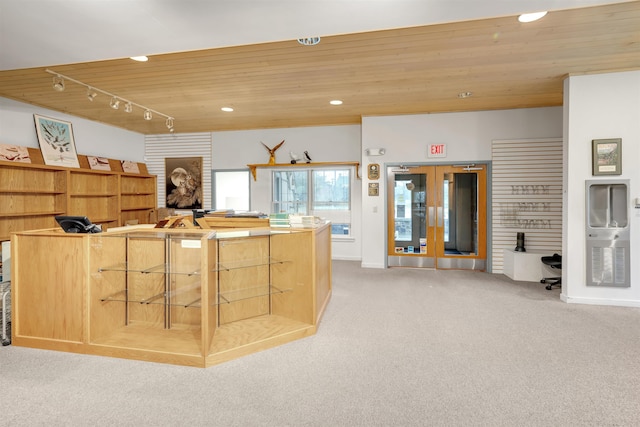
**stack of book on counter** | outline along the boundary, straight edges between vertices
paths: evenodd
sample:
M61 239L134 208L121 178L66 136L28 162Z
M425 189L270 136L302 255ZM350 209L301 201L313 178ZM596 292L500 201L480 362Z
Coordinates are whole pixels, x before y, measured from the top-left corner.
M244 211L229 209L220 209L222 210L209 211L205 213L205 216L210 217L238 218L267 218L268 216L262 212L254 211Z
M278 214L270 214L269 217L269 223L270 227L290 227L290 225L289 214L284 213L280 213Z
M300 228L315 228L319 224L323 221L319 218L314 216L296 215L290 215L289 220L291 227Z

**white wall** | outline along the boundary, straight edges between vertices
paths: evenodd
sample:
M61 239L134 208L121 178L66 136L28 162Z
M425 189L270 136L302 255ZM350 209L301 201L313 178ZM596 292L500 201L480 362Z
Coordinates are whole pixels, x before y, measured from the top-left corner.
M77 154L100 156L115 159L144 162L144 135L58 112L11 100L4 98L0 98L0 143L35 148L39 148L35 128L33 114L38 114L57 119L71 122L76 146Z
M545 108L471 112L377 117L364 117L362 121L362 149L373 148L386 148L385 156L368 157L361 151L363 171L368 163L379 163L386 174L386 164L420 164L452 162L489 162L491 158L491 141L498 139L549 138L562 136L562 107ZM362 227L364 231L362 242L362 267L386 268L386 176L380 175L380 196L368 196L367 189L369 181L364 175L362 182ZM447 145L447 158L427 159L427 146L436 143L443 143Z
M586 222L585 181L597 179L628 179L630 183L630 199L640 197L640 77L640 71L568 77L565 82L564 101L564 132L565 148L564 159L563 238L563 282L561 299L568 302L611 305L640 306L640 223L640 210L629 207L630 223L630 254L631 268L630 272L631 288L619 288L586 286L586 247L585 228ZM608 138L622 138L622 174L618 176L593 177L592 171L591 140Z
M284 145L276 152L276 163L290 163L289 151L302 155L304 151L308 151L313 162L359 162L361 154L360 125L319 127L266 129L258 130L213 132L212 165L213 170L236 169L246 169L248 164L266 164L269 160L269 152L262 146L261 141L271 148L285 139ZM360 221L361 213L360 181L355 180L353 188L351 239L332 239L332 259L361 260L361 241L362 229ZM251 209L271 213L271 169L257 169L257 180L251 180Z

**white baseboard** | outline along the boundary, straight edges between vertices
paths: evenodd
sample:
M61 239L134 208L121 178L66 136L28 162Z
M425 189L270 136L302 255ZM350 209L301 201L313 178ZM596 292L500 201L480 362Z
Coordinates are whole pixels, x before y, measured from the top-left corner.
M387 267L383 264L378 264L366 263L362 263L361 267L364 268L371 268L384 269Z
M571 304L599 305L608 306L634 307L636 308L640 307L640 301L636 300L625 300L609 299L595 298L567 297L563 292L560 296L560 299L564 302Z
M353 257L343 256L340 256L336 257L332 257L332 260L347 261L361 261L361 257Z

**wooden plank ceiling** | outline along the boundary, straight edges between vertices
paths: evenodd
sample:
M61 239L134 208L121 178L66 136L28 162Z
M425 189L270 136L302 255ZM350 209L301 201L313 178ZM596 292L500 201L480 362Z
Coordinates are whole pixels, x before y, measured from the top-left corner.
M148 122L142 119L143 111L136 107L131 114L109 108L110 97L98 95L93 102L88 101L86 88L68 81L63 93L52 90L52 75L45 72L47 68L168 115L175 118L175 129L177 133L287 127L359 124L363 116L390 115L557 106L563 103L563 81L566 75L640 69L640 1L552 12L539 21L522 25L515 17L509 17L326 37L316 46L304 46L292 41L176 53L153 56L146 64L123 59L5 71L0 72L0 96L145 134L168 133L164 118L157 116ZM329 105L331 99L343 99L342 106ZM460 99L459 92L472 92L472 97ZM219 109L230 105L235 111L227 114Z

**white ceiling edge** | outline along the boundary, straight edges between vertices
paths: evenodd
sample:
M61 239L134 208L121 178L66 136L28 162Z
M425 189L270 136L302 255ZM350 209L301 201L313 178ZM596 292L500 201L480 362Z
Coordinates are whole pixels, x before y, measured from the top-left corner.
M7 70L168 53L289 40L311 36L326 36L515 15L543 10L558 10L625 2L629 0L181 0L0 0L0 70Z

